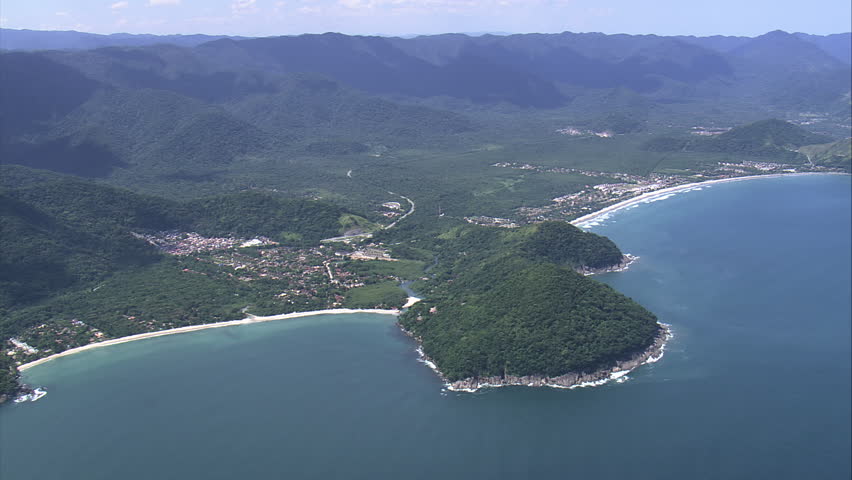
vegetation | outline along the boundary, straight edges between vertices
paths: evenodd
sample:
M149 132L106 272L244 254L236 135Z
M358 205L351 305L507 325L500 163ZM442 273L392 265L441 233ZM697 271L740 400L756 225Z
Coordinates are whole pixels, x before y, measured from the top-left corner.
M774 119L769 119L735 128L716 137L710 138L702 148L708 151L719 151L729 153L738 153L755 156L782 158L791 154L791 150L806 145L824 143L830 139L822 135L816 135L788 122Z
M130 233L166 230L196 231L209 236L268 236L290 245L315 244L319 239L337 235L341 230L340 218L346 214L340 207L312 200L290 199L263 193L249 192L205 199L183 204L73 178L29 170L21 167L2 167L5 189L0 192L0 215L3 225L3 234L0 239L0 311L30 304L68 288L101 280L116 272L159 262L162 258L155 248Z
M397 308L405 303L406 295L399 287L398 283L394 282L383 282L353 289L348 291L345 299L344 306L348 308Z
M14 361L8 356L2 355L0 358L0 403L14 396L19 391L20 387L18 380L19 375Z
M202 199L187 204L187 230L194 231L210 236L225 236L229 235L248 236L268 236L280 242L290 244L316 244L320 239L336 236L342 228L340 221L344 214L349 223L353 216L332 204L310 200L282 198L263 193L249 192Z
M747 160L796 165L797 170L850 171L850 162L848 137L849 89L848 39L772 33L753 39L570 34L467 37L460 35L402 39L331 34L258 39L207 37L115 37L3 30L2 44L10 48L106 46L94 50L0 51L0 154L0 333L3 340L18 335L45 354L106 337L241 316L322 308L331 305L398 306L404 297L397 280L412 280L429 298L401 319L407 328L423 338L425 348L451 378L491 374L550 373L597 367L646 346L657 330L652 315L614 291L574 272L579 267L601 268L621 261L621 252L608 240L557 222L497 230L468 224L491 216L522 224L573 215L555 201L609 183L676 182L749 173L737 167ZM168 257L137 235L163 231L196 232L208 237L270 238L279 245ZM373 233L373 240L400 262L346 261L356 247L318 247L320 239L357 231ZM392 229L382 229L409 209L401 194L416 202L416 210ZM14 383L14 370L0 364L0 390ZM703 125L731 131L712 137L690 135ZM422 269L440 259L425 282ZM587 211L604 203L580 204Z
M848 138L825 144L809 145L800 148L799 152L806 156L809 161L817 165L835 168L848 172L852 172L852 138Z
M790 123L775 119L760 121L734 128L717 136L700 138L659 136L648 141L642 146L645 150L655 152L683 152L692 151L731 154L744 158L754 157L782 162L802 163L806 160L796 149L808 145L825 143L831 139L823 135L817 135Z
M588 371L609 365L649 346L658 333L656 318L644 308L608 287L578 273L575 266L611 266L621 260L621 253L608 239L580 231L569 224L545 223L509 233L492 228L465 227L446 237L439 265L432 279L421 286L428 292L427 299L417 304L401 317L400 323L422 341L424 351L451 381L472 377L515 375L542 375L555 376L571 372Z
M372 260L368 261L353 261L346 264L347 270L367 277L386 276L393 276L403 280L415 280L423 275L424 266L424 262L411 260L389 261Z

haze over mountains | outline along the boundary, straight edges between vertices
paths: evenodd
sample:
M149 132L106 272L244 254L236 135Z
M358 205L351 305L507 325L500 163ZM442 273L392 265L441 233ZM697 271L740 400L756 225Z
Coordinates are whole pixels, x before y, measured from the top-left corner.
M46 31L0 28L0 49L15 50L80 49L100 48L110 46L142 46L158 44L171 44L190 47L211 41L227 38L238 40L250 38L237 36L196 34L182 35L162 35L118 33L107 35L73 31ZM817 46L837 59L849 64L852 47L852 39L849 32L826 35L814 35L798 32L793 35ZM750 42L753 37L739 36L717 36L708 37L680 36L669 37L685 42L692 43L716 51L725 53ZM494 36L506 37L516 35L509 33L482 32L464 34L471 37ZM429 36L411 35L402 38L421 38ZM575 35L601 35L591 33Z
M245 38L243 37L231 37L223 35L205 35L201 34L179 35L163 35L118 33L106 35L74 31L47 31L23 29L0 29L0 49L15 50L81 49L90 49L111 46L142 46L158 44L171 44L191 47L205 42L223 38Z
M9 162L92 176L105 176L111 169L141 161L170 163L179 141L183 167L225 165L241 155L265 156L299 142L304 150L342 152L363 151L371 141L399 146L427 143L439 135L443 142L477 128L473 113L497 109L528 113L538 109L557 109L569 116L584 117L618 133L642 130L654 114L666 109L683 112L743 109L763 118L816 110L848 119L850 66L849 52L850 34L819 36L774 31L759 37L673 37L562 33L474 37L452 34L411 38L360 37L332 34L244 39L197 36L136 36L2 30L3 48L26 49L64 45L66 50L6 52L2 56L2 143ZM84 165L51 159L60 151L87 157ZM114 45L86 50L74 50L92 45Z

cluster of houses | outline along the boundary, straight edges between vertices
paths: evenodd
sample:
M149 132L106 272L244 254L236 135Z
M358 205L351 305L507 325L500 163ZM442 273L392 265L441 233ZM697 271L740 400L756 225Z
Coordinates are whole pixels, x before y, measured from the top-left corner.
M573 168L553 167L549 167L509 162L501 162L491 165L494 167L533 171L541 173L553 173L564 174L581 175L589 177L604 177L618 179L627 182L631 182L640 183L649 181L649 177L617 172L604 172L580 169ZM652 174L650 178L653 181L663 178L663 176L656 176Z
M744 161L738 164L719 162L720 166L718 170L727 171L733 171L739 173L748 173L746 169L752 169L767 172L773 171L784 172L795 172L795 169L791 165L769 162L748 161Z
M556 132L563 135L574 136L595 136L603 138L610 138L615 135L610 131L596 131L578 128L569 126L561 129L557 129Z
M382 203L382 206L384 210L379 212L383 216L389 218L394 218L400 216L403 212L403 208L400 202L390 201Z
M481 216L473 216L469 217L464 217L465 221L472 224L487 226L492 226L506 228L516 228L520 225L510 219L497 217Z
M271 245L277 244L265 236L249 239L230 237L206 237L194 232L182 232L172 231L170 232L158 232L154 234L147 234L133 233L135 237L142 239L155 246L165 253L173 255L188 255L200 252L228 249L236 247L245 247Z
M606 183L587 186L581 191L553 198L550 204L537 207L523 207L517 210L520 217L526 222L534 222L558 218L565 219L577 217L590 212L603 205L634 196L684 183L684 178L679 176L652 174L647 177L620 173L597 172L574 169L534 167L548 172L581 174L592 177L605 177L618 179L623 181L618 183Z
M713 127L695 126L690 128L690 133L694 135L701 136L713 136L721 134L726 132L730 130L730 127Z

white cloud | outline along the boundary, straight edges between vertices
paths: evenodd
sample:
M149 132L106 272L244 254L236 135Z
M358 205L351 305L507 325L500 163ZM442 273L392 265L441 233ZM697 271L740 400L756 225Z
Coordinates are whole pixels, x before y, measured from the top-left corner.
M315 14L321 14L322 12L322 8L318 7L303 6L297 9L299 13L308 15Z
M158 19L153 19L141 20L135 23L138 26L144 28L149 28L162 26L168 24L168 20L160 18Z
M234 0L231 4L231 10L234 15L241 15L257 13L258 9L256 5L256 0Z
M434 11L457 12L465 10L475 10L499 7L524 7L546 3L563 4L570 0L337 0L337 4L348 9L357 10L384 8L395 10L418 11Z
M204 25L224 25L228 23L232 20L232 17L226 16L201 16L197 17L193 17L188 20L190 23Z
M128 1L120 1L115 3L111 4L110 8L113 10L117 10L126 8L130 5Z
M360 8L371 8L375 5L369 0L340 0L339 3L343 6L349 8L355 9Z
M608 7L592 7L587 9L587 11L590 15L600 17L610 16L615 13L615 9Z
M148 6L160 6L175 5L179 5L181 2L181 0L148 0Z
M77 22L78 23L56 24L41 24L36 28L39 30L62 31L68 31L70 30L83 32L88 31L92 31L92 27L90 25Z
M62 17L69 16L69 13L64 11L59 11L55 12L55 15L58 16Z

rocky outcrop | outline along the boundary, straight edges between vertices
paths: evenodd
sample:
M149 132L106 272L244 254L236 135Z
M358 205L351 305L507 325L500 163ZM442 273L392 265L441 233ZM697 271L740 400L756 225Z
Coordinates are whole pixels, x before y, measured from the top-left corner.
M629 254L623 254L621 263L601 268L592 268L585 266L577 268L577 272L586 276L595 274L626 271L632 263L639 259L639 257Z

